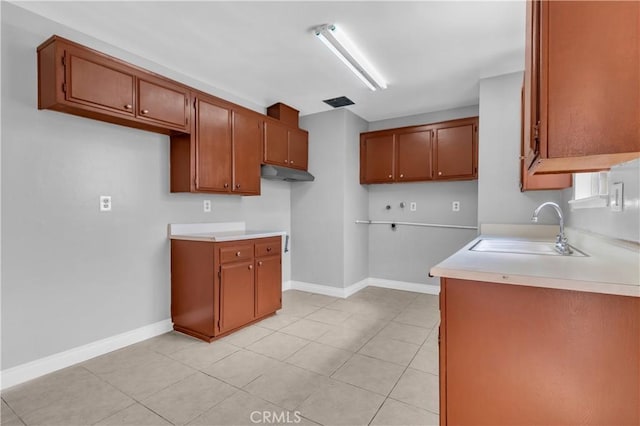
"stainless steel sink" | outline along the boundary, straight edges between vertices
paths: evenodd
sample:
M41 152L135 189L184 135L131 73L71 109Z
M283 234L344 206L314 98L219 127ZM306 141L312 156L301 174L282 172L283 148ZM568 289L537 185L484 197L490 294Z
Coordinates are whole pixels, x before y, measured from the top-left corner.
M555 249L555 242L545 241L520 240L496 238L483 238L473 245L469 250L473 251L526 254L541 255L564 256ZM588 255L572 246L573 253L567 256L580 257L587 257Z

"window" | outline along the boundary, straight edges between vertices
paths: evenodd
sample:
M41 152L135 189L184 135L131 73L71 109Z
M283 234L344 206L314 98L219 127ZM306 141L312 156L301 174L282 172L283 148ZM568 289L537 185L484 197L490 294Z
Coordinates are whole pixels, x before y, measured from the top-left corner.
M574 173L573 182L573 199L569 201L572 209L591 208L605 207L608 205L609 181L609 171L605 172L583 173Z

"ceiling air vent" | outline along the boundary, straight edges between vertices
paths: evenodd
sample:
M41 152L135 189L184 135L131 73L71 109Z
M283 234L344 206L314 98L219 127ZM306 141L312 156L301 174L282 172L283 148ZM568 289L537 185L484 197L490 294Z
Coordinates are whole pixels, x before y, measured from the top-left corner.
M355 103L348 98L344 96L339 97L325 100L323 100L323 102L335 108L346 106L355 104Z

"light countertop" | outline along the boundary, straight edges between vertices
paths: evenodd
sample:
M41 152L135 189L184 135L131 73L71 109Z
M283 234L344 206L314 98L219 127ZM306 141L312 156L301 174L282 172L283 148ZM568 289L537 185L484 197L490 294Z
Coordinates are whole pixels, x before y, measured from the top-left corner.
M508 238L504 235L484 234L475 239L457 252L431 269L431 274L435 276L488 282L590 292L617 295L640 297L640 252L637 244L616 241L570 229L566 229L569 244L587 254L589 257L557 256L473 251L469 250L482 238ZM547 236L540 238L533 238L529 235L523 239L532 239L554 241Z
M281 231L255 230L246 230L244 222L227 222L223 223L205 223L183 224L169 224L169 238L172 239L197 241L218 242L233 241L280 236L285 236L287 232Z

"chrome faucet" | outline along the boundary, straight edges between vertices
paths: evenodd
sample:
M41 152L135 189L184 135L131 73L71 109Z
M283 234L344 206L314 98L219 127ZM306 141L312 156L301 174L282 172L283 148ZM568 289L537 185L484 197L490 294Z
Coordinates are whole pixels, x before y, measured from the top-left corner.
M564 232L564 222L562 210L558 204L553 202L545 202L536 208L531 219L534 223L538 223L538 215L541 210L546 206L550 206L555 210L559 217L560 233L556 237L555 250L564 255L569 255L573 253Z

